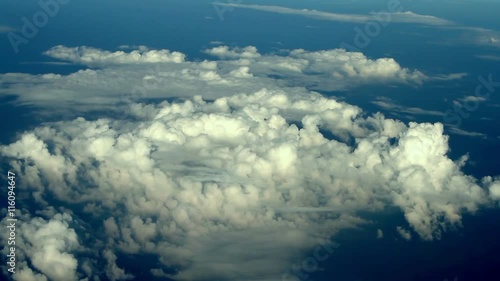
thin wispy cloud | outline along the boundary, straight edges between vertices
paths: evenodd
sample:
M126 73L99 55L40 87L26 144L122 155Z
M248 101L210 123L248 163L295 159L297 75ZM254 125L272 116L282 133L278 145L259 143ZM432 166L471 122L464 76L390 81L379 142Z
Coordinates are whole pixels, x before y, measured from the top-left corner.
M481 59L488 60L496 61L500 61L500 56L496 55L476 55L476 57Z
M373 15L357 14L349 14L326 12L313 9L312 10L306 9L295 9L279 6L255 5L242 4L220 3L216 3L216 5L227 6L235 8L251 9L260 11L284 14L295 15L324 20L342 22L365 23L373 20ZM404 23L412 23L430 25L453 25L454 23L448 20L428 15L422 15L409 11L401 12L390 13L391 18L391 22Z
M407 107L393 103L390 99L385 98L381 99L371 102L374 104L386 110L393 112L410 114L411 115L423 115L442 116L443 114L442 112L438 111L428 110L417 107Z
M257 5L230 3L214 3L214 5L227 6L226 7L256 10L266 12L306 17L321 20L340 22L360 23L362 24L376 20L377 16L382 17L386 17L388 22L403 24L415 24L423 26L429 26L442 28L459 30L472 33L463 37L462 41L478 45L500 47L500 32L482 27L468 26L446 19L430 15L419 14L411 11L391 12L387 11L377 12L373 12L369 14L358 14L338 13L322 11L314 9L296 9L280 6Z
M468 131L455 127L451 127L448 131L452 134L464 136L472 137L485 138L483 139L487 138L487 135L483 133Z

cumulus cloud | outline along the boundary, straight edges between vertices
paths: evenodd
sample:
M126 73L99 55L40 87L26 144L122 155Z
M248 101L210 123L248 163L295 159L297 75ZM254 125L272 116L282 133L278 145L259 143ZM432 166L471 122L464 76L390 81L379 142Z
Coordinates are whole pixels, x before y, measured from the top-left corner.
M415 123L405 124L379 113L369 116L360 108L319 94L297 85L293 87L282 77L293 77L294 83L303 83L313 73L319 73L331 80L335 72L344 79L375 81L381 79L411 79L417 72L403 69L392 59L370 60L361 54L337 50L310 52L303 50L290 51L288 56L262 55L254 48L234 49L224 48L212 53L225 58L215 61L161 63L162 69L151 74L144 74L150 62L129 53L117 54L93 49L77 50L56 47L69 61L104 67L96 70L89 69L68 75L3 74L2 81L16 81L8 90L40 105L48 105L56 98L63 102L72 98L81 103L107 103L100 100L115 97L131 77L161 77L169 82L157 87L148 87L150 96L183 98L155 103L130 103L129 119L112 118L86 119L81 117L43 124L22 134L12 143L0 146L0 155L21 178L17 189L29 200L29 206L55 206L38 214L50 219L24 217L21 237L24 261L21 271L27 280L64 280L98 277L116 280L133 278L130 272L118 265L120 255L153 256L155 260L144 272L177 280L277 280L318 243L328 243L341 230L360 227L369 222L360 214L382 211L388 206L400 208L411 230L423 240L439 239L442 232L461 223L462 215L498 200L498 178L478 180L460 171L466 160L454 161L448 157L448 137L443 133L443 124ZM80 260L73 253L77 248L89 256ZM79 217L92 218L86 226Z
M129 53L121 51L113 52L105 51L90 47L83 46L71 48L59 45L45 52L44 54L57 59L90 66L126 64L149 63L166 63L170 62L179 63L183 62L185 58L184 54L177 52L171 52L167 50L148 50L145 46L140 46L138 50L134 50ZM128 46L121 46L121 48L131 48Z
M127 273L116 265L116 251L131 254L156 254L164 268L152 267L154 274L164 274L176 280L204 280L209 277L219 280L271 280L279 277L290 266L289 261L341 230L360 226L367 222L356 213L363 211L376 212L389 205L396 205L401 209L411 227L424 240L436 240L449 225L460 225L462 212L472 211L496 197L496 181L491 181L490 196L474 180L460 171L460 165L447 157L448 143L441 124L404 124L378 114L366 117L360 108L310 92L290 93L263 89L259 91L206 101L198 97L179 103L166 102L143 109L149 111L140 121L124 121L108 119L89 121L82 118L45 125L24 134L15 143L0 147L0 155L11 159L11 164L24 180L18 188L31 191L37 202L53 200L84 206L83 211L105 219L102 224L107 240L102 242L108 278L128 278ZM37 269L46 270L48 276L64 272L74 276L75 261L71 256L62 253L57 256L66 261L64 268L49 272L49 263L41 262L49 255L41 249L31 256ZM73 235L70 243L55 244L54 249L61 251L77 244ZM353 147L340 140L346 138L355 140ZM165 273L173 267L180 269L177 273ZM58 229L68 231L61 222Z
M407 230L400 226L396 226L398 227L396 228L399 235L404 239L408 241L411 240L411 233Z
M500 178L495 178L495 179L489 176L488 176L483 179L483 184L488 188L490 197L495 200L500 200Z
M205 51L219 58L215 60L197 61L185 61L185 55L167 50L150 50L144 46L136 50L111 52L88 47L78 47L74 48L58 46L46 51L46 55L68 62L82 64L89 67L67 75L51 74L34 75L21 73L12 73L0 74L0 83L6 86L0 89L0 95L18 95L17 102L51 109L51 114L71 107L71 112L109 111L109 106L114 105L111 110L122 110L120 102L127 104L131 101L137 101L143 98L157 99L178 98L191 98L195 92L203 95L207 99L214 99L239 93L256 92L262 88L273 89L289 88L289 92L301 91L303 87L314 90L347 90L361 85L387 83L421 85L428 77L417 70L410 70L399 65L394 59L388 58L370 59L361 53L347 51L340 49L312 52L299 49L286 52L282 55L270 54L260 54L256 47L234 48L219 46Z
M459 38L452 41L449 43L456 45L457 41L461 43L471 44L496 48L500 47L500 32L496 30L486 28L469 26L457 25L446 26L441 28L452 30L457 30L462 32ZM486 56L485 59L494 59L494 56L490 57Z
M260 55L257 50L258 49L253 46L249 46L245 48L241 49L240 48L232 49L231 49L227 46L218 46L220 47L215 47L206 51L209 54L223 58L243 58L241 59L248 58L246 59L256 58L260 57Z
M72 221L72 217L67 214L56 214L53 218L47 221L39 217L28 219L22 222L22 227L17 227L16 246L16 252L18 259L18 272L13 276L15 280L23 281L30 280L44 280L65 281L78 280L77 270L78 262L72 252L79 248L79 241L74 229L70 228L68 223ZM33 268L28 267L26 261L29 261ZM4 248L4 253L7 249L8 248ZM7 224L4 219L3 223Z
M459 99L459 101L464 102L483 102L487 100L486 98L477 96L467 96L461 99Z
M338 89L346 86L350 83L354 85L377 81L408 83L421 84L427 77L419 71L412 71L406 68L402 68L393 58L383 58L372 60L368 58L360 52L348 52L343 49L336 49L323 51L311 52L302 49L298 49L290 51L288 56L283 56L271 55L261 56L254 47L249 47L242 49L231 50L224 46L208 49L206 53L216 56L222 59L227 57L241 60L238 64L247 65L253 73L260 76L281 74L286 78L296 81L296 84L307 85L315 89L327 90ZM249 58L254 58L253 62L244 59Z
M438 80L445 81L462 79L464 77L468 75L467 73L452 73L450 74L446 74L436 75L432 78L435 80Z

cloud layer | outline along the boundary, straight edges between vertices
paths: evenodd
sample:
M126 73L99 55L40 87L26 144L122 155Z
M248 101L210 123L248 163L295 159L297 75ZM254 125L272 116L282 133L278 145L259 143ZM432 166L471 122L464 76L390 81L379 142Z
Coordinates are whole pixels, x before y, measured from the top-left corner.
M402 67L392 58L369 59L361 53L349 52L341 49L313 52L302 50L285 51L283 55L273 54L260 54L255 47L235 48L220 46L205 51L219 59L207 61L187 61L184 54L167 50L150 50L142 45L138 50L112 52L88 47L74 47L57 46L44 53L49 56L68 62L82 65L88 68L67 75L53 74L34 75L19 73L0 74L0 81L4 86L0 91L0 95L18 95L17 103L32 104L54 110L60 110L71 107L71 111L78 110L85 112L96 110L108 110L109 105L116 105L118 100L122 101L137 100L141 98L159 99L192 97L194 93L201 93L207 99L213 99L238 93L255 92L262 88L273 89L289 87L289 91L297 91L296 87L305 87L317 90L344 90L367 84L390 83L420 85L428 77L417 70L412 70Z
M318 19L341 22L366 23L375 19L373 15L355 14L336 13L305 9L296 9L279 6L256 5L229 3L217 3L217 5L238 8L249 9L282 14L296 15ZM428 15L422 15L407 11L403 12L395 10L389 13L391 11L385 11L382 16L390 22L401 23L421 24L426 25L435 25L439 26L444 25L450 25L454 23L448 20ZM390 1L395 8L401 9L401 3L398 1Z
M402 68L393 59L368 60L363 54L336 50L313 52L294 50L284 56L259 54L255 47L237 48L217 47L206 51L220 58L216 61L191 62L175 52L142 49L129 52L109 52L91 48L70 48L58 46L46 53L54 57L97 67L66 75L2 74L0 78L12 85L2 91L18 94L22 100L53 109L53 102L86 105L91 109L97 104L107 105L138 78L144 88L143 80L162 79L155 87L147 83L147 97L176 97L184 100L149 103L130 102L127 119L103 118L95 120L80 118L44 124L20 135L15 142L0 147L0 153L22 180L17 187L27 202L20 241L19 280L72 280L105 276L111 280L133 279L133 273L117 264L121 254L155 257L149 268L151 274L181 280L277 280L318 243L329 244L331 237L340 231L372 223L360 213L380 212L390 207L398 207L407 219L407 225L393 228L404 237L419 237L424 240L438 239L450 226L460 226L462 214L490 205L500 198L499 179L490 177L478 180L460 171L467 158L454 161L448 157L448 136L443 135L443 124L415 123L405 124L377 113L369 117L358 107L326 97L298 85L315 76L322 87L329 81L357 81L373 83L380 80L403 83L421 81L422 73ZM145 74L156 61L161 71Z

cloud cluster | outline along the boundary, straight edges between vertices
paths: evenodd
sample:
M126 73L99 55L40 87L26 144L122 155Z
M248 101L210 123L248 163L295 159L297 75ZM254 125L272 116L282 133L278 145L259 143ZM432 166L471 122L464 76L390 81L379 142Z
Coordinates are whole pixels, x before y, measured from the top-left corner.
M171 62L176 63L182 63L185 59L185 55L178 52L171 52L167 50L149 50L143 46L137 50L134 50L129 53L123 51L111 52L84 46L71 48L59 45L52 48L44 53L46 55L61 60L69 62L91 66L126 64L157 63L167 63Z
M109 105L117 105L117 101L136 101L142 98L160 99L193 97L193 93L202 94L205 99L214 99L239 93L256 92L262 88L273 89L289 88L291 92L301 91L295 87L319 90L346 90L367 84L390 83L420 85L428 77L417 70L410 70L401 66L392 58L369 59L361 53L350 52L340 49L312 52L301 50L286 51L282 54L260 54L255 47L235 48L220 46L207 50L206 53L216 56L218 60L194 61L187 61L184 54L167 50L150 50L146 47L140 45L137 50L111 52L88 47L71 48L62 46L58 46L46 51L46 55L71 63L82 64L87 68L65 75L51 73L40 75L17 73L0 74L0 82L3 86L0 90L0 95L18 95L17 102L51 109L51 113L70 108L72 112L78 111L83 112L109 110Z
M150 254L158 257L159 265L151 265L152 274L183 280L278 280L291 264L320 241L327 241L340 230L361 226L368 222L358 213L381 211L388 206L396 206L403 212L411 229L424 240L438 239L447 226L460 225L463 212L473 212L499 198L498 180L486 177L481 184L459 171L464 161L455 162L448 158L448 139L441 124L404 124L381 115L365 116L360 108L324 97L314 92L262 89L207 101L198 95L183 102L164 103L141 107L140 121L101 119L92 121L82 118L48 124L23 134L18 141L0 148L0 155L8 160L23 181L18 188L32 195L32 201L44 206L53 202L65 208L80 206L75 212L97 218L92 227L105 234L96 244L81 243L104 261L106 275L112 280L129 279L131 275L116 265L117 253ZM75 233L63 222L70 217L58 217L48 223L36 217L24 227L26 240L33 242L26 252L33 265L24 275L36 270L55 280L64 274L75 277L76 259L69 252L78 245ZM100 271L89 264L88 277ZM61 259L58 270L50 268L57 262L53 259ZM87 239L85 229L78 238ZM411 233L405 230L402 235L407 238Z
M158 103L132 101L127 109L130 118L72 118L45 124L22 134L12 143L0 146L0 155L19 176L20 205L26 205L20 242L20 280L91 280L98 276L113 280L130 280L136 273L119 264L120 256L127 255L155 257L147 269L150 274L180 280L277 280L319 242L326 246L337 232L370 223L361 213L382 211L390 206L399 208L407 220L403 236L414 235L429 241L436 239L451 226L460 225L462 214L496 202L500 197L498 178L487 177L480 181L460 171L467 158L454 161L448 157L448 136L443 134L443 124L415 123L405 124L378 113L368 117L361 108L309 91L311 81L325 88L352 81L359 83L395 82L402 83L423 81L423 74L400 67L394 60L386 58L371 60L360 54L338 49L314 52L291 50L286 55L260 54L255 47L238 48L218 47L205 51L221 59L214 61L188 61L181 55L168 51L152 51L145 47L129 52L111 52L90 48L69 48L58 46L46 53L54 57L98 68L81 70L70 75L9 73L0 75L0 81L10 85L1 92L19 95L20 101L48 108L51 113L65 105L80 105L69 110L88 112L102 106L105 110L123 92L134 88L134 81L142 86L150 97L164 100ZM419 109L410 109L411 113L421 113Z
M405 229L399 226L396 227L397 231L402 238L408 241L411 240L411 233Z
M23 217L22 227L17 227L16 248L16 254L18 258L17 271L13 276L14 280L19 281L35 280L42 281L50 280L59 281L67 281L78 280L77 269L78 262L72 252L79 248L79 241L74 229L70 228L68 222L72 222L72 217L67 214L56 214L53 218L47 221L39 217L31 218ZM31 266L28 266L27 261L29 261ZM7 224L4 218L3 223ZM4 251L8 250L7 246Z

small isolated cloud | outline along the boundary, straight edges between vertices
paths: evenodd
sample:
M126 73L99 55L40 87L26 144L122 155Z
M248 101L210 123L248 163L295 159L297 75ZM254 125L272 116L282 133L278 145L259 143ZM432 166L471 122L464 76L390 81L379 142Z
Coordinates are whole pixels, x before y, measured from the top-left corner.
M377 239L382 239L384 237L383 232L381 229L378 229L377 232Z
M483 133L467 131L456 127L451 127L448 129L451 134L460 135L462 136L475 137L486 139L487 137L487 135Z
M495 178L495 179L489 176L483 179L483 184L488 188L490 197L494 200L496 200L500 201L500 179L499 177Z
M483 102L487 100L486 98L477 96L467 96L461 99L459 99L459 101L464 102Z
M396 228L399 235L404 239L408 241L411 240L411 233L407 230L400 226L396 226L398 227Z
M185 55L178 52L171 52L167 50L148 50L147 47L142 47L129 53L126 53L122 51L113 52L105 51L89 47L77 47L71 48L63 46L56 46L44 53L45 55L65 61L91 66L127 64L148 63L166 63L171 62L180 63L184 61ZM122 48L131 48L128 46L119 46Z
M21 135L17 141L0 148L1 159L10 159L11 165L23 180L18 187L32 197L31 204L47 204L51 199L76 208L74 212L83 212L103 219L96 225L87 227L83 232L102 227L98 243L82 242L87 251L102 253L95 256L101 261L93 272L106 272L108 278L128 278L128 273L116 265L116 252L124 252L130 255L155 255L162 266L151 265L156 274L167 273L170 267L178 268L178 273L168 273L168 277L177 280L248 280L259 278L274 280L290 267L289 260L314 247L318 239L326 239L342 230L359 227L368 222L357 213L382 211L386 205L400 208L412 229L424 240L438 239L447 226L460 225L462 213L474 211L494 198L476 183L475 179L462 173L458 164L447 157L448 145L442 124L414 123L407 125L379 114L365 116L360 108L307 91L295 92L262 89L253 93L240 94L207 101L198 96L181 102L142 106L140 121L110 119L88 120L81 118L42 125ZM75 237L66 225L56 222L60 230L72 243L60 243L56 248L67 263L64 270L55 271L73 276L75 268L71 254L64 255L76 246ZM356 138L356 143L351 145L329 138L329 134L342 138ZM40 259L32 257L38 269L50 269ZM490 194L496 194L496 188L490 188ZM52 243L44 240L41 245Z
M117 47L119 48L117 49L132 50L138 50L142 52L146 52L146 51L150 50L150 48L144 45L121 45Z
M130 280L134 279L134 275L125 273L125 270L119 268L116 264L117 257L116 256L111 250L107 249L108 250L104 250L103 255L105 258L107 263L106 268L106 276L107 276L109 280L113 281L122 280Z
M252 46L250 46L243 48L237 48L231 49L227 46L220 46L204 51L208 54L224 59L228 58L231 59L239 58L240 59L250 59L257 58L261 56L258 52L256 47Z
M492 198L498 200L500 199L500 184L497 183L497 184L491 186L490 189L490 193Z
M42 107L52 107L56 112L70 107L73 114L76 110L83 112L110 109L106 107L113 104L113 110L118 110L118 106L114 106L118 100L138 100L145 97L153 99L181 98L192 97L194 93L202 93L205 98L212 99L244 92L254 92L263 88L272 89L286 88L294 93L304 87L313 90L332 90L345 91L362 85L386 83L420 85L427 80L427 76L417 70L413 70L403 67L392 58L369 59L361 53L337 49L313 52L300 49L284 52L280 55L270 54L261 54L256 47L232 48L220 46L209 49L206 53L213 55L215 60L189 61L184 54L167 50L152 50L144 46L137 46L137 50L129 50L134 46L120 46L121 51L107 51L89 47L71 47L57 46L44 53L65 63L81 64L89 68L65 75L48 73L40 75L17 73L0 74L0 82L5 86L0 91L0 95L17 95L19 103L36 105Z
M377 101L372 101L372 103L386 110L387 111L393 112L402 113L413 115L423 115L442 116L443 114L442 112L438 111L426 110L421 108L415 107L407 107L400 105L396 104L390 99L383 97L379 97Z

